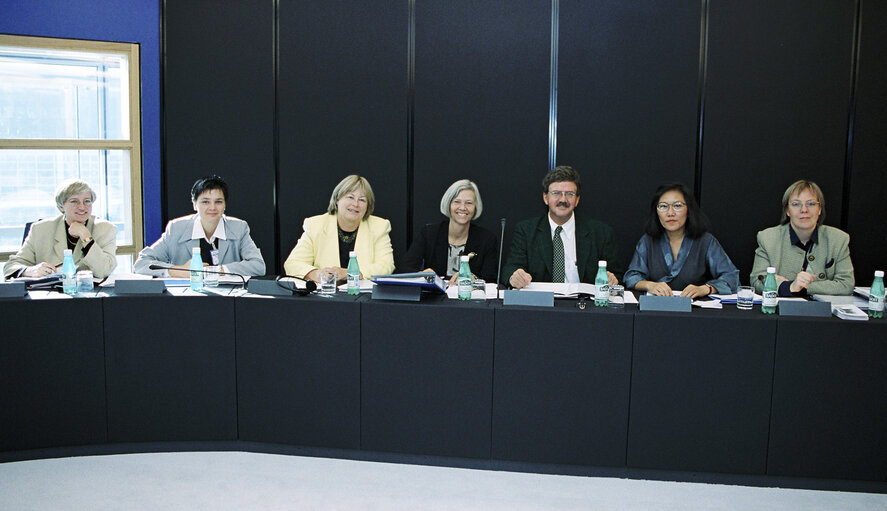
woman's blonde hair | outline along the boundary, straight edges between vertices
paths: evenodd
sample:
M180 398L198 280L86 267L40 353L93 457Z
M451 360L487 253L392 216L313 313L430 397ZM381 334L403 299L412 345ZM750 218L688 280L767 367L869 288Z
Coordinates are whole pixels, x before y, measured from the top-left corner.
M358 175L349 175L340 181L333 190L328 207L328 214L337 214L337 202L341 197L358 189L362 189L367 199L367 207L363 219L368 218L374 211L375 198L371 187L367 179Z
M786 190L783 196L782 202L781 225L788 223L789 219L786 213L792 196L799 194L805 190L809 190L816 196L819 203L820 213L817 221L817 225L821 225L825 217L825 205L824 196L819 186L814 182L806 180L798 180L790 185Z

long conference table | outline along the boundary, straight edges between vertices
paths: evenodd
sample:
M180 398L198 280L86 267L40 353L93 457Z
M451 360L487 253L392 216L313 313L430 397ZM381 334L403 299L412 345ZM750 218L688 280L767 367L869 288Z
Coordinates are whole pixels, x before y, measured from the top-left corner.
M334 297L120 296L58 300L2 299L0 305L3 330L0 352L0 460L48 456L52 448L160 442L246 442L331 449L557 465L887 482L887 320L853 322L830 318L778 317L734 308L676 313L642 312L635 307L578 309L574 300L558 300L553 308L505 306L498 300L463 302L428 296L419 303L381 301L339 294Z

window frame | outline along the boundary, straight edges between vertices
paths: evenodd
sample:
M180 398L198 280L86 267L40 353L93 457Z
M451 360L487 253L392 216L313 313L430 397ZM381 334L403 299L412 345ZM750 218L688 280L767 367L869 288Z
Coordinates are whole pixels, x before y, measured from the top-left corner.
M27 36L0 34L0 45L59 50L122 54L128 57L129 76L129 139L0 139L0 150L13 149L70 150L120 150L129 151L130 183L130 196L132 227L132 244L117 245L117 255L131 255L133 260L144 245L144 225L142 201L142 162L141 153L140 48L138 43L129 43ZM0 252L0 261L6 261L18 251Z

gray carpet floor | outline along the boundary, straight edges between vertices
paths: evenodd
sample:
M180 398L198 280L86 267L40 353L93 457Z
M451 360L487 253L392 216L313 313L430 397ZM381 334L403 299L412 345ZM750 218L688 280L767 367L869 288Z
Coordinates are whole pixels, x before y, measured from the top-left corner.
M887 510L887 495L669 482L517 473L237 452L187 452L76 457L0 464L0 510L359 510L682 510L805 510Z

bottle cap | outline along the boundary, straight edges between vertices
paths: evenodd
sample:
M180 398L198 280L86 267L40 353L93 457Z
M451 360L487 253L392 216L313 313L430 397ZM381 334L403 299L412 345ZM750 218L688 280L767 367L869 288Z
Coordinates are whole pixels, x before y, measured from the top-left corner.
M192 250L192 254L200 254L200 247L193 247Z
M469 260L469 256L465 255L461 256L460 257L460 262L468 262Z
M599 260L598 262L598 266L601 267L606 267L607 263L607 261L603 260Z
M883 278L884 276L884 271L879 270L874 272L874 276Z
M776 268L774 267L768 267L767 269L767 273L771 273L775 274L776 272Z
M64 256L71 255L72 255L72 250L70 249L64 249L63 254Z
M352 257L356 257L357 255L356 251L349 251L349 258Z

